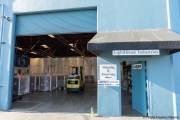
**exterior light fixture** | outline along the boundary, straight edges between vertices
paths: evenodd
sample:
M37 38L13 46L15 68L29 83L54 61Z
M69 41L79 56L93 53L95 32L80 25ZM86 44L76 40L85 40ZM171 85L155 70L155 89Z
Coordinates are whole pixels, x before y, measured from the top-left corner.
M45 44L41 45L41 47L46 48L50 48L46 45Z
M52 38L55 38L55 36L51 34L47 35Z
M30 53L34 54L38 54L35 52L30 52Z

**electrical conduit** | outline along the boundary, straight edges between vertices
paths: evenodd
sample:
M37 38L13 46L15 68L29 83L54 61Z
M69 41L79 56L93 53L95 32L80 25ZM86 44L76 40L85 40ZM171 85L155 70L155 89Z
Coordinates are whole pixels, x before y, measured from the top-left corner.
M4 19L3 21L4 15L4 7L2 3L0 3L1 9L1 24L0 25L1 29L0 30L1 30L0 35L0 43L2 43L3 31L3 23ZM0 45L0 49L1 51L1 47Z
M1 44L2 44L2 41L4 41L2 40L3 38L2 38L3 37L4 7L3 4L0 2L0 6L1 6L1 16L0 15L1 23L0 23L0 64L1 64ZM0 87L2 87L2 85L1 85L1 81L0 81ZM0 71L1 72L1 70ZM1 66L0 67L1 67ZM1 68L0 68L1 69Z

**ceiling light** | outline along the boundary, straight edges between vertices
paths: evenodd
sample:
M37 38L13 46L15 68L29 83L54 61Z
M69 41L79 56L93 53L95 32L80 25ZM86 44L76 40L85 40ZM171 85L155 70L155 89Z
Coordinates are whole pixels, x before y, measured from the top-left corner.
M69 50L74 51L76 51L72 48Z
M15 48L22 51L24 49L20 47L17 47Z
M73 44L72 43L68 44L73 47Z
M45 44L41 45L41 47L46 48L50 48L46 45Z
M55 38L55 36L51 34L47 35L52 38Z
M34 54L38 54L35 52L30 52L30 53Z

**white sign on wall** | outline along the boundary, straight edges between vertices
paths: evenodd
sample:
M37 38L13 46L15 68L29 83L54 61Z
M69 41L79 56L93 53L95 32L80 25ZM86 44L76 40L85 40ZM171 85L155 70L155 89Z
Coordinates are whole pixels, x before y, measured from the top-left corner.
M119 80L98 80L98 86L119 86Z
M142 64L133 64L132 67L132 69L142 69Z
M104 64L100 65L100 80L117 80L117 66L114 64Z
M160 51L158 50L113 50L112 55L117 56L124 56L137 55L141 55L139 56L144 55L160 55Z

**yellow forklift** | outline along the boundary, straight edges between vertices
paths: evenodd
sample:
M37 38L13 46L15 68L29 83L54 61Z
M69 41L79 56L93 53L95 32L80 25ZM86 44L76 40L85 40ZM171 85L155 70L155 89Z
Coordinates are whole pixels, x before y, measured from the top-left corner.
M83 76L82 71L83 67L81 66L72 66L70 67L71 71L71 75L70 73L68 80L67 78L67 83L66 87L67 89L67 93L69 93L71 91L76 91L80 92L84 90L85 88L85 83L83 79Z

